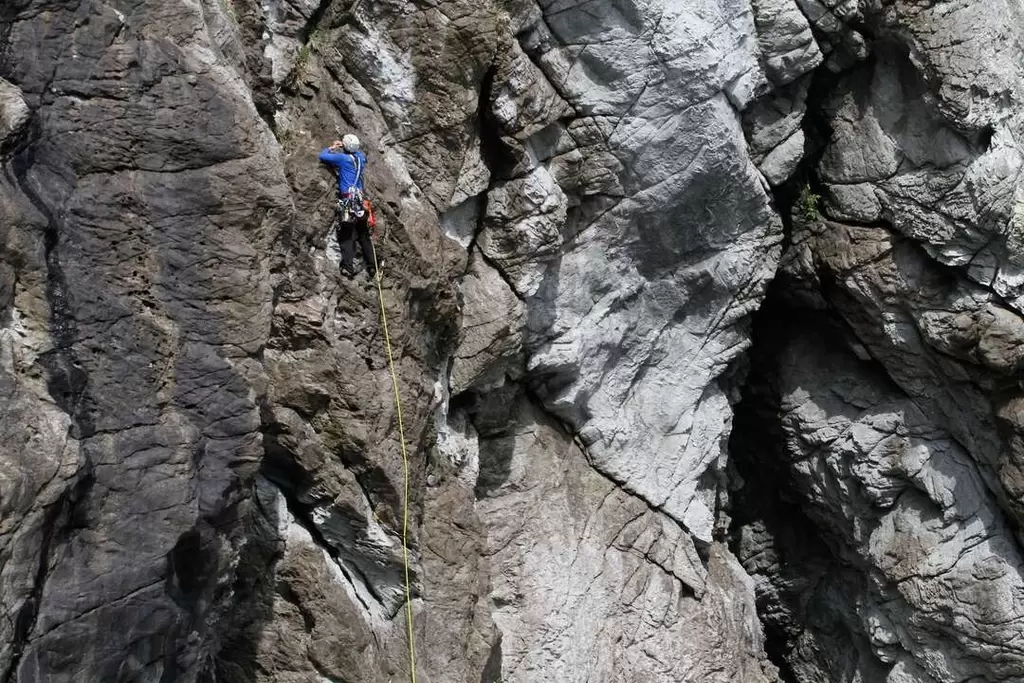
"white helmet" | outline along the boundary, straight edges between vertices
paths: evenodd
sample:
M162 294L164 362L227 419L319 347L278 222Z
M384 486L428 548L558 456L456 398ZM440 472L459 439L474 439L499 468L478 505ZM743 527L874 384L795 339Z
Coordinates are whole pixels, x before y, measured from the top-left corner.
M353 153L359 150L360 144L359 138L355 135L350 133L344 135L342 139L343 150L348 153Z

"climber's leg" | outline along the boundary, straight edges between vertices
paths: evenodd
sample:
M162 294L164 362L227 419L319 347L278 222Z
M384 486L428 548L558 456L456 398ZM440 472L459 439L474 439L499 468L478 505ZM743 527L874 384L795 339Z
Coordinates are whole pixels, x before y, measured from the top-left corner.
M340 218L337 222L337 236L341 260L340 267L342 274L350 278L354 276L355 273L353 265L356 231L356 223L349 221L341 221Z
M373 278L376 274L376 267L374 261L374 255L366 213L362 217L353 223L355 233L359 241L360 246L367 269L367 273Z

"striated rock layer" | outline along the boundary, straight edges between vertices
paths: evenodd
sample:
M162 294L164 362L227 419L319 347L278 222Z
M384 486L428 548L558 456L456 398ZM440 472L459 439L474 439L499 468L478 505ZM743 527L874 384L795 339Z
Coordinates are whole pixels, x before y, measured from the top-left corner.
M1022 10L1018 1L918 3L907 0L473 1L148 0L91 2L12 0L0 9L0 632L0 681L392 682L409 678L402 509L407 502L418 681L883 682L1024 681L1024 591L1019 528L1024 519L1024 418L1020 418L1022 166ZM377 246L410 457L408 490L375 286L339 276L331 177L315 160L320 148L349 130L362 137L379 224Z

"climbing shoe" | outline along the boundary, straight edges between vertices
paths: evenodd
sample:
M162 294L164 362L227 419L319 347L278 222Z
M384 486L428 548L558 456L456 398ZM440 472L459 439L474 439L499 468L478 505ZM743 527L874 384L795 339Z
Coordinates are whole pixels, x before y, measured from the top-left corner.
M352 266L342 264L340 267L340 271L343 276L350 280L354 278L356 274L356 272Z

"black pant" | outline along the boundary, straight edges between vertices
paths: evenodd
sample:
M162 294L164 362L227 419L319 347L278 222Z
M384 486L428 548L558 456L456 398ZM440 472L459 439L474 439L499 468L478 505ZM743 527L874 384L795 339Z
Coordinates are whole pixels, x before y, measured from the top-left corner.
M337 237L339 245L341 258L341 267L343 271L353 272L353 263L356 239L358 240L368 272L372 277L376 272L368 222L368 214L362 216L353 221L347 221L337 220Z

